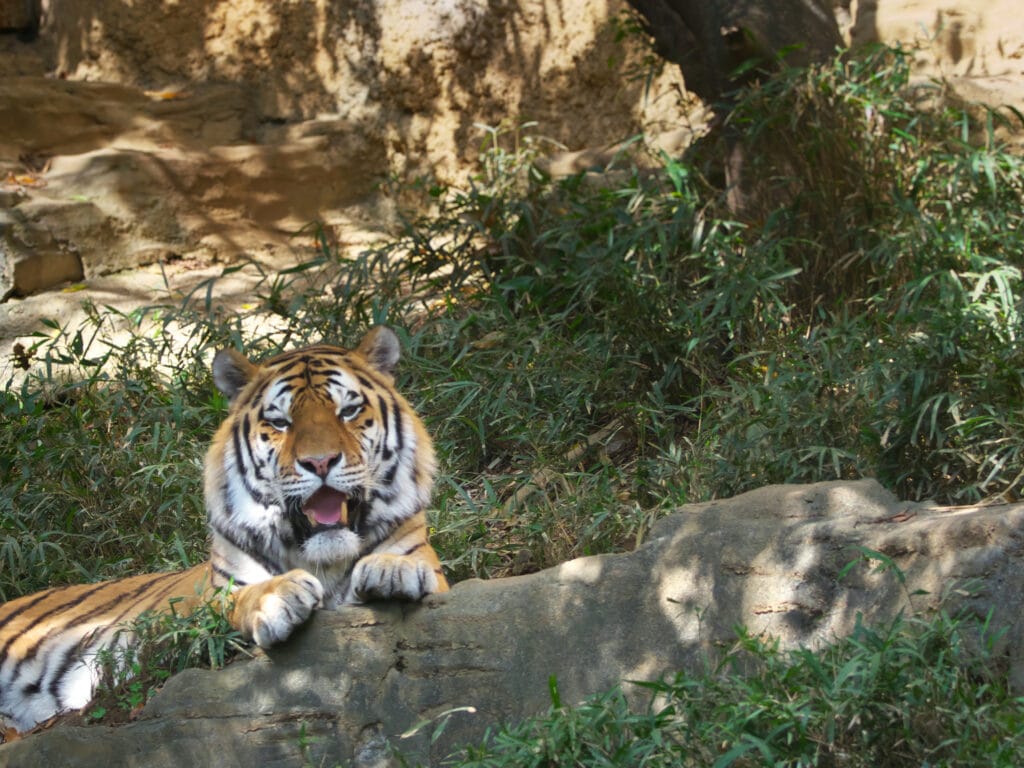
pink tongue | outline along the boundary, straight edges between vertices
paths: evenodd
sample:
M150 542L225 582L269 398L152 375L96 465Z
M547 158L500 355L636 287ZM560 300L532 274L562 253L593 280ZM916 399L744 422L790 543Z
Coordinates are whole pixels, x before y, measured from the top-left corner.
M304 511L311 520L320 525L332 525L340 522L347 524L343 517L346 510L345 504L347 500L346 494L330 488L324 487L313 494L304 506Z

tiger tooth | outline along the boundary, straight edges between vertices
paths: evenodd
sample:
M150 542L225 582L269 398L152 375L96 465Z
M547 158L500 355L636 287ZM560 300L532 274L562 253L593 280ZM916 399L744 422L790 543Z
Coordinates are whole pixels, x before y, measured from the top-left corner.
M341 525L346 527L349 525L348 502L347 498L341 503L341 512L340 521L339 521Z

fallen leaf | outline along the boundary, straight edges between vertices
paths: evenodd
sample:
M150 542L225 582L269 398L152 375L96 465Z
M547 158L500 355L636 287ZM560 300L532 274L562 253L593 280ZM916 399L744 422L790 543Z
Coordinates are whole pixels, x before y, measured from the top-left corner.
M45 186L46 182L39 176L32 174L16 174L9 171L4 183L22 186L37 187Z
M145 95L154 100L159 100L164 101L171 100L175 100L187 98L190 94L186 91L168 90L162 90L158 91L144 91Z

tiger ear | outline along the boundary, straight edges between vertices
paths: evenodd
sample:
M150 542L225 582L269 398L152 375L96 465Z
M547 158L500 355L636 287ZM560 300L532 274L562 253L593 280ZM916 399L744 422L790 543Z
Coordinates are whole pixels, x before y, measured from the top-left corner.
M212 366L214 382L219 391L232 401L251 379L258 368L239 352L233 349L222 349L216 353Z
M385 326L375 326L366 335L360 343L356 351L360 354L377 370L390 376L394 375L401 354L400 343L395 333L389 328Z

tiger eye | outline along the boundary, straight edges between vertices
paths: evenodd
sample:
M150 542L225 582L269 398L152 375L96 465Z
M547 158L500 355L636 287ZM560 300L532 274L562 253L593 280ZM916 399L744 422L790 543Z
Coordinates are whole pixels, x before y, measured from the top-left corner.
M363 408L362 404L352 404L344 407L340 410L339 415L344 421L350 421L360 414Z

